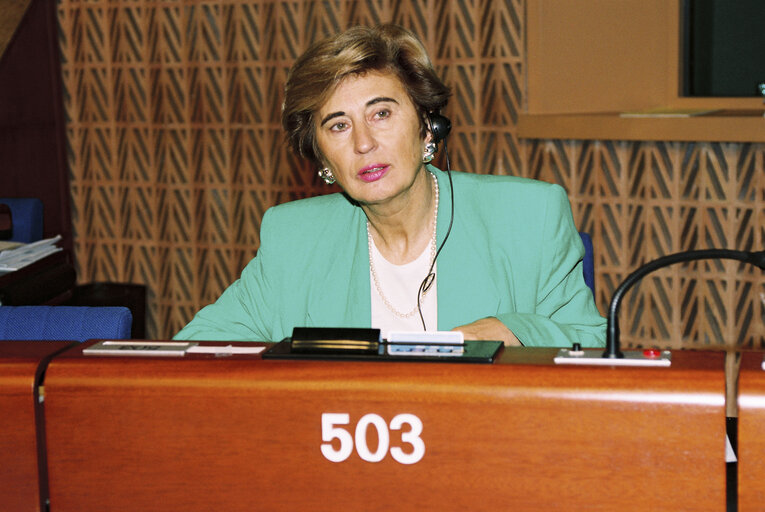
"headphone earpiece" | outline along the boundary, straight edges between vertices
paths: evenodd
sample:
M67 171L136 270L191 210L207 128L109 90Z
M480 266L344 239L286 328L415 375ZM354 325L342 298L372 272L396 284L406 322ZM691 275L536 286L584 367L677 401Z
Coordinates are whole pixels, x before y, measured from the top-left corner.
M445 139L448 136L451 129L451 121L446 117L437 113L431 113L427 115L434 143L438 143Z

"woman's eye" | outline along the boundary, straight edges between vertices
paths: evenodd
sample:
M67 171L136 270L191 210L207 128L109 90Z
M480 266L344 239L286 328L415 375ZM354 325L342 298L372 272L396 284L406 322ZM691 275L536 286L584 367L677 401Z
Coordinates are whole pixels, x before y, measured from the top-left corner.
M347 128L347 124L344 122L338 122L334 124L330 127L331 132L332 131L342 131Z
M389 117L390 115L390 111L388 110L381 110L375 114L375 117L379 119L384 119Z

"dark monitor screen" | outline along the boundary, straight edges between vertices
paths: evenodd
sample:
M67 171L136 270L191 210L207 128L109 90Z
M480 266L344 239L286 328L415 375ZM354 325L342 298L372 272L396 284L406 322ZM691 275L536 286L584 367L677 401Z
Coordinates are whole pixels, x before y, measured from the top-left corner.
M709 97L743 97L760 96L759 84L765 83L765 0L685 0L683 4L684 37L683 60L684 75L682 80L684 96Z

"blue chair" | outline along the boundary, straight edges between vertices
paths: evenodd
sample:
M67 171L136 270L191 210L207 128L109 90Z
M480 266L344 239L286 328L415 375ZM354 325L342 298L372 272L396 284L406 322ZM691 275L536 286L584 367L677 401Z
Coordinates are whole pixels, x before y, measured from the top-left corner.
M583 271L585 283L592 291L594 297L595 295L595 283L594 262L593 245L592 240L589 234L584 232L579 232L585 250L585 254L583 260Z
M82 342L91 339L129 339L131 335L132 314L128 308L124 307L47 306L0 306L0 340L66 340Z
M29 243L43 239L43 204L39 199L33 198L0 198L0 203L5 204L10 208L13 226L12 233L10 241Z

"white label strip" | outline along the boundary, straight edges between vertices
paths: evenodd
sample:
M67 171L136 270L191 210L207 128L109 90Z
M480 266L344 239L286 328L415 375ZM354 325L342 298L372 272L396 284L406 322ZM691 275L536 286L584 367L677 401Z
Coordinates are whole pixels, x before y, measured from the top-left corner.
M429 332L423 331L414 332L396 331L391 331L388 336L387 343L423 344L437 344L460 345L464 345L464 334L460 331L433 331Z
M266 347L262 346L256 346L252 347L246 346L234 346L230 345L224 346L202 346L198 345L188 349L187 353L223 354L257 354L265 350Z

